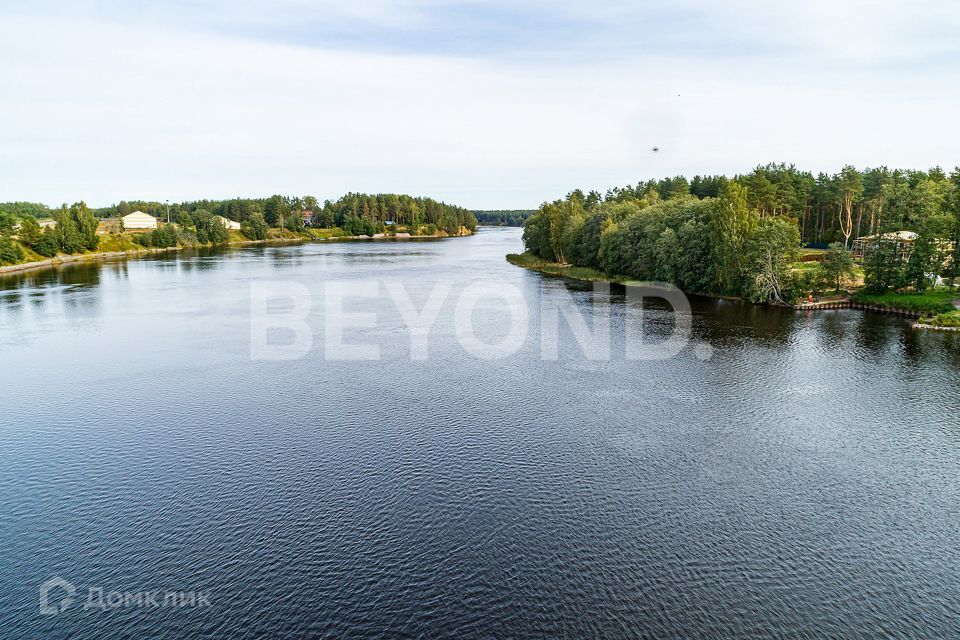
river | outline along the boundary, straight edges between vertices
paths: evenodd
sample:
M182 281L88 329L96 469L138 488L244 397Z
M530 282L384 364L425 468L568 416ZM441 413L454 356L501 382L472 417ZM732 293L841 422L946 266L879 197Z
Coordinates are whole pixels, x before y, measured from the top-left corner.
M362 242L233 248L64 267L0 279L0 635L13 638L516 637L960 637L960 335L915 332L903 318L848 311L802 313L693 297L692 339L674 358L628 359L623 348L631 331L660 340L674 329L664 304L640 305L508 265L503 254L521 250L519 229L482 229L473 237L421 242ZM589 359L565 320L554 347L542 343L544 309L552 304L577 310L587 324L610 321L610 358ZM435 323L415 348L393 292L401 290L418 310L438 291ZM519 294L527 303L524 317L495 292ZM40 589L56 576L48 604L40 610ZM511 348L489 354L476 346L500 341ZM260 327L289 317L289 330ZM260 290L288 296L263 302Z

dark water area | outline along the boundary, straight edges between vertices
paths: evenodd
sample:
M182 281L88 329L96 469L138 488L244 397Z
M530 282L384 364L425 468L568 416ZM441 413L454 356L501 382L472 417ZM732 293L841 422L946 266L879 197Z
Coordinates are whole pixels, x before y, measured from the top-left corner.
M661 340L674 326L664 305L641 306L509 265L503 255L520 250L519 229L484 229L474 237L427 242L368 242L239 248L65 267L0 279L0 638L538 637L543 638L960 637L960 335L915 332L903 318L846 311L803 313L693 297L692 342L671 359L631 361L622 354L630 332ZM475 285L518 292L528 303L526 335L514 353L486 360L465 350L457 302ZM251 285L309 293L311 346L301 358L279 361L252 358ZM542 308L571 304L588 322L610 318L610 359L589 359L567 323L561 322L556 359L544 359ZM427 359L412 358L410 334L387 288L401 286L418 310L443 283L451 289L427 338ZM204 592L210 606L123 606L83 609L90 589L120 592ZM473 335L491 344L509 334L511 309L503 299L479 297L469 316ZM344 341L380 349L376 360L332 360L326 339L337 314L351 314ZM75 600L55 616L40 612L40 586L55 575L76 586ZM358 294L338 308L323 294L333 281Z

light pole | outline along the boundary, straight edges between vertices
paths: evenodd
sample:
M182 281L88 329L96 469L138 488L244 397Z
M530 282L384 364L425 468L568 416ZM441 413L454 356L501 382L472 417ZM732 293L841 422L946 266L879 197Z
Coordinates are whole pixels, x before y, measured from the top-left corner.
M171 223L170 222L169 202L168 198L166 201L166 210L167 224Z

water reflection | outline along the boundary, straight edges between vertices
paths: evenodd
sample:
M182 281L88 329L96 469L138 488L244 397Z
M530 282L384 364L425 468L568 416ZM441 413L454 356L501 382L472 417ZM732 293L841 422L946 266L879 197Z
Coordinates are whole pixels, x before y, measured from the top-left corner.
M105 265L97 262L69 263L52 268L5 275L0 282L0 317L13 321L19 316L37 317L37 314L58 313L75 314L74 320L83 321L96 314L101 301L99 290Z
M129 274L128 261L124 261L108 262L104 264L103 269L113 278L117 280L124 280L128 278Z
M185 251L177 256L177 264L182 273L203 272L211 271L218 268L218 264L221 260L230 258L232 254L226 250L211 248L201 248Z
M147 255L137 259L70 263L54 268L0 276L0 313L7 328L13 328L23 315L63 314L88 319L98 314L104 299L128 304L146 291L176 291L186 286L210 286L209 300L225 293L224 277L230 282L232 299L244 299L245 292L232 290L246 279L298 277L309 272L311 281L321 277L351 277L354 272L397 264L416 278L435 275L437 267L468 279L483 279L484 274L469 267L478 256L461 255L454 245L460 242L475 242L482 260L499 260L502 247L484 242L482 238L401 242L364 242L294 245L205 248ZM690 295L694 343L710 345L715 353L734 353L757 348L776 350L780 359L805 358L811 353L826 353L860 360L896 356L913 369L938 361L956 368L958 339L956 335L917 333L904 318L847 311L801 312L776 308L766 308L724 299ZM612 284L609 296L595 297L591 283L524 274L540 287L536 295L549 295L550 287L561 287L588 318L601 303L614 310L626 304L625 287ZM669 336L675 324L668 305L659 299L645 300L645 308L657 312L645 314L643 332L652 338ZM615 333L622 335L635 316L623 309L614 311ZM528 340L537 340L535 326ZM196 303L183 309L203 308ZM461 256L465 266L457 265Z
M71 286L82 288L94 288L99 285L101 272L106 263L98 262L84 261L66 263L55 267L7 274L0 276L0 296L4 291L37 288Z

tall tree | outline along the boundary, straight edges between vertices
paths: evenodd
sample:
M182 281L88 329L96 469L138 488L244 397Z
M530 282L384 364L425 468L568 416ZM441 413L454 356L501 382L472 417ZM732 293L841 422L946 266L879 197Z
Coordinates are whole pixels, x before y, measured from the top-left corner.
M757 215L750 210L747 199L747 189L735 180L726 183L723 188L720 197L714 201L712 223L716 249L716 273L720 290L726 292L733 292L738 290L742 271L741 264L745 242L758 223Z
M40 241L42 237L42 231L36 219L32 215L22 219L20 223L20 227L18 231L18 236L21 242L31 248L35 247Z
M784 298L789 276L789 264L797 257L800 241L798 227L779 217L762 219L746 244L746 276L752 280L748 292L751 299L756 302L775 302L781 304L787 302Z
M862 178L859 172L854 167L847 165L840 172L841 206L839 218L841 232L844 238L844 248L849 248L849 241L854 229L853 216L853 208L855 203L859 202L864 190Z

